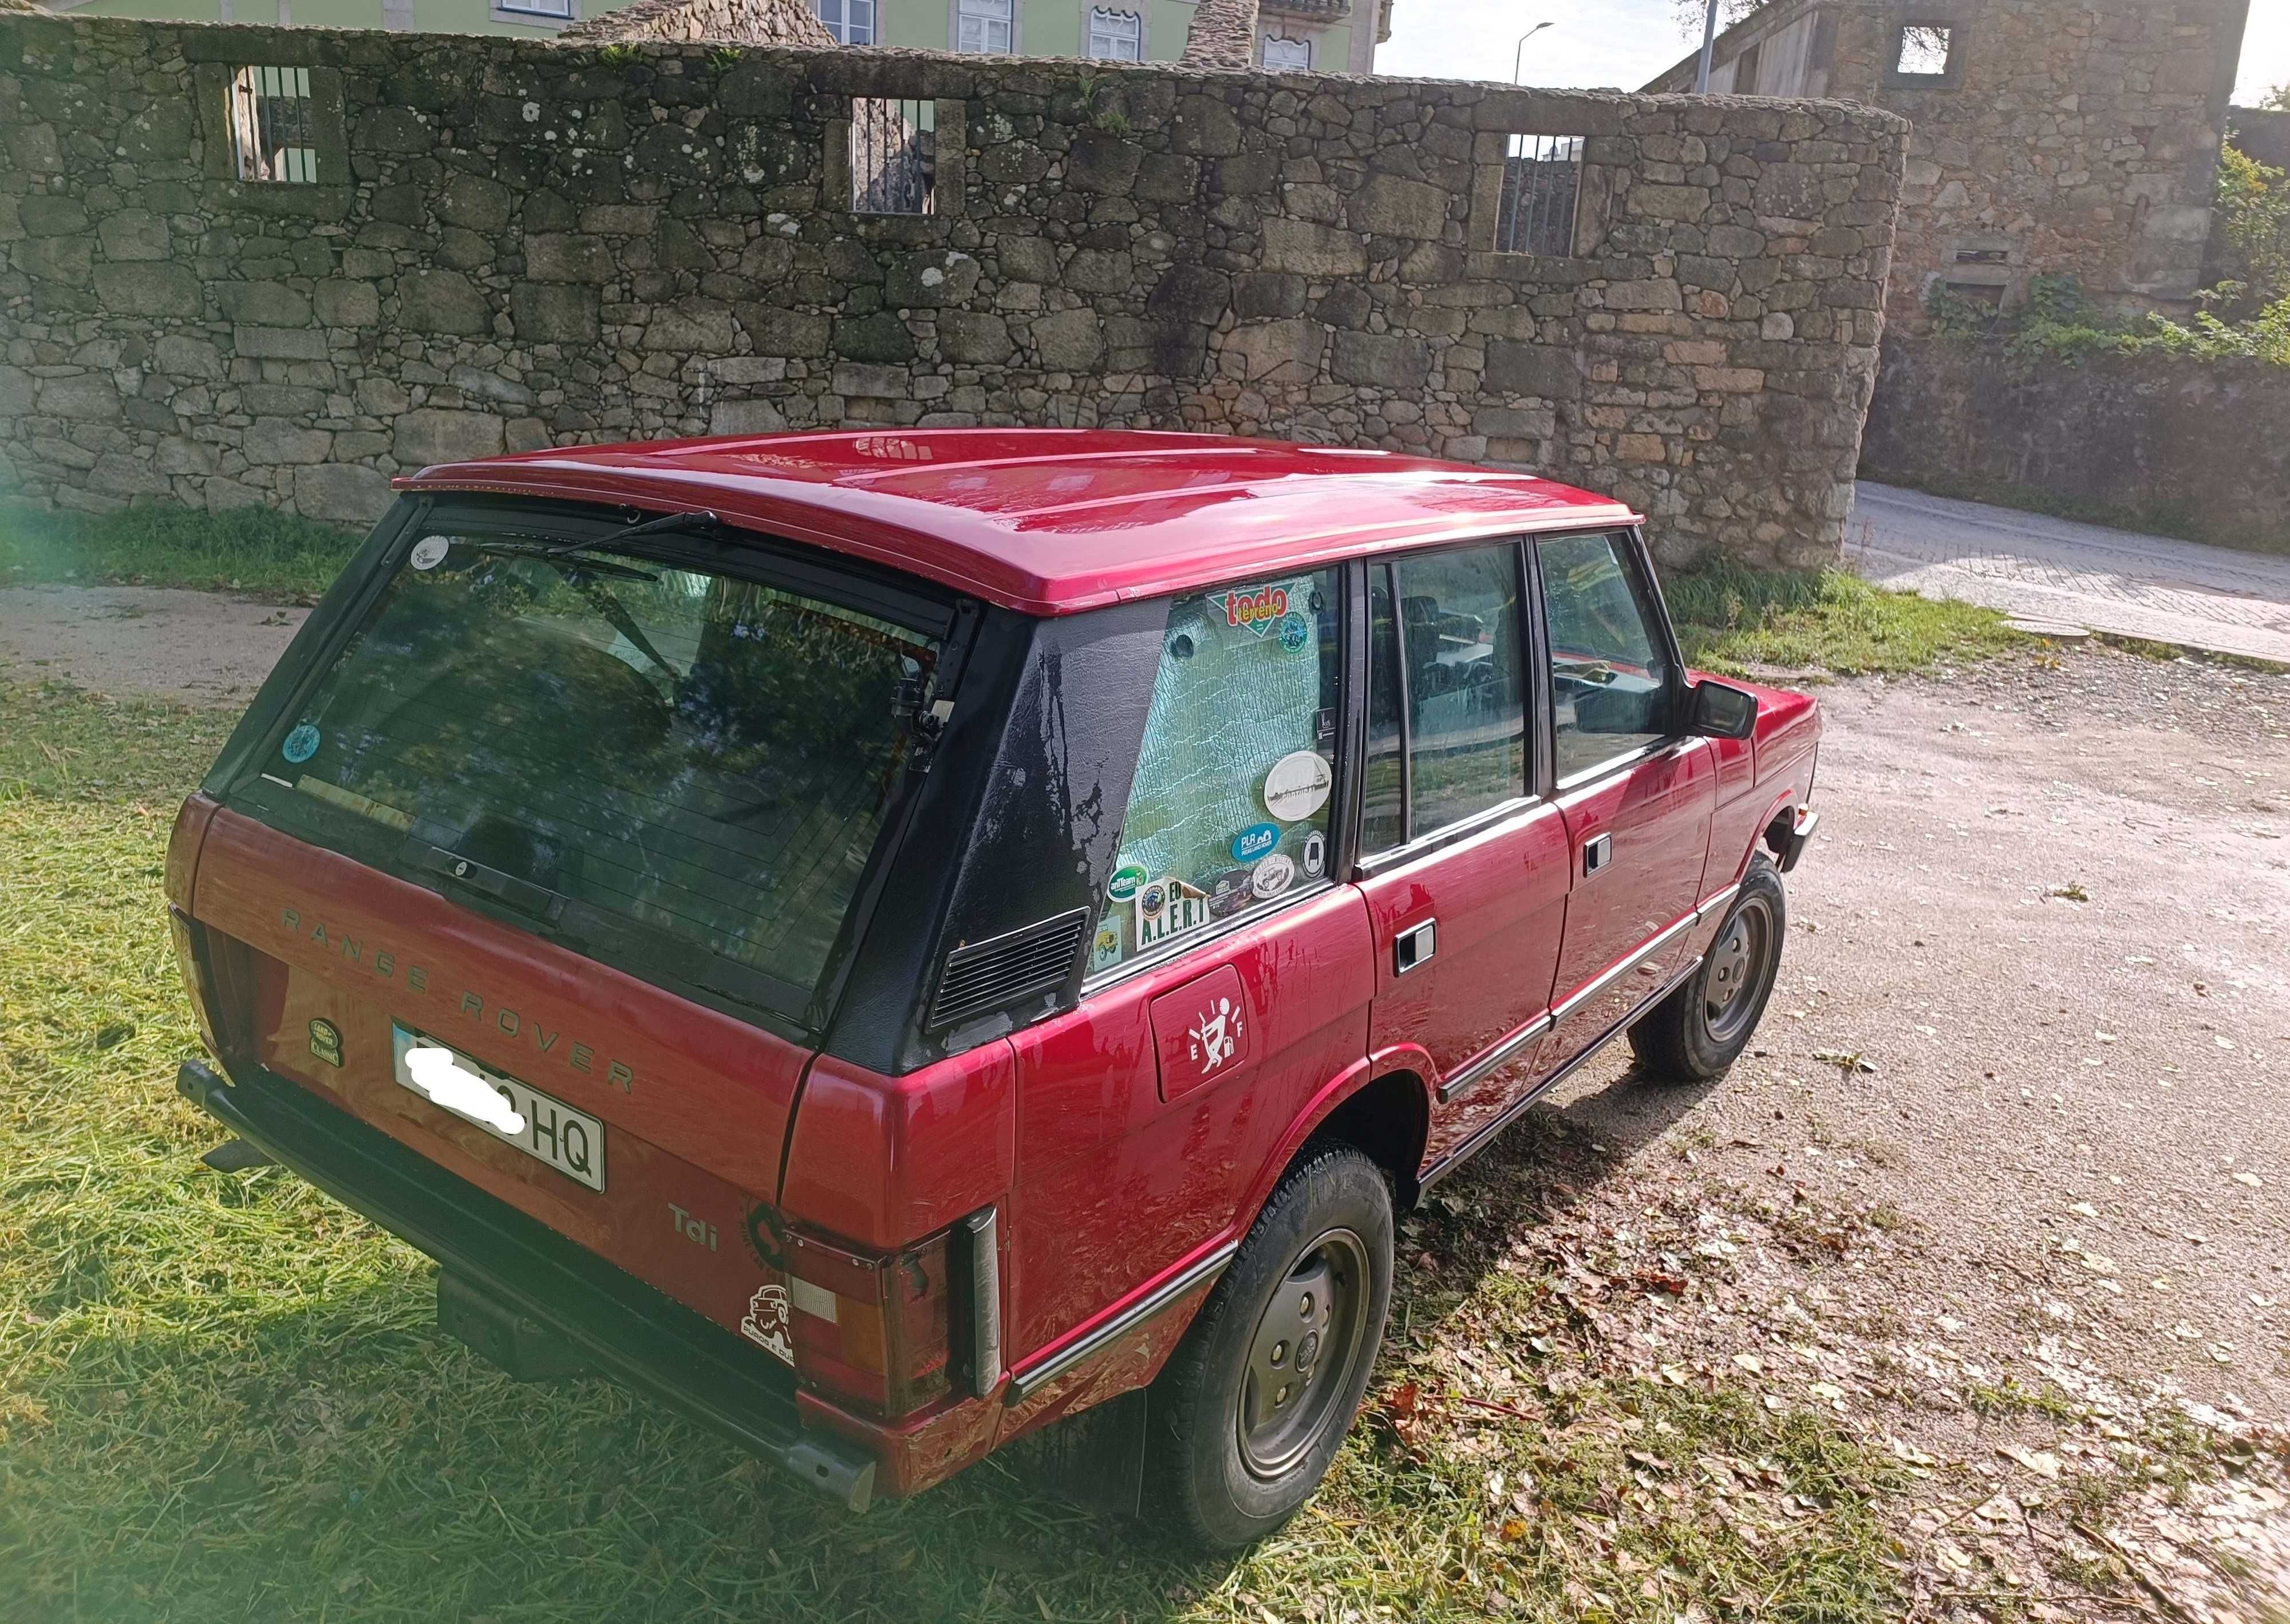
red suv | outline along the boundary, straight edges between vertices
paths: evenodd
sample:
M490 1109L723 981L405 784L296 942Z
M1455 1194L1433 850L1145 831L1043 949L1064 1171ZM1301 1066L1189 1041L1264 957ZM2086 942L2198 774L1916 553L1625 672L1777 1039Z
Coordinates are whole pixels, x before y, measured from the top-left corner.
M518 1375L608 1374L730 1436L848 1503L917 1491L1061 1417L1102 1500L1149 1498L1199 1541L1234 1546L1275 1527L1311 1492L1357 1411L1387 1318L1395 1216L1618 1032L1654 1076L1709 1078L1737 1055L1763 1012L1784 939L1782 884L1809 834L1818 714L1806 697L1699 679L1685 669L1632 513L1540 478L1372 452L1166 434L950 429L819 434L549 452L431 468L414 477L295 641L176 824L166 873L177 943L214 1063L186 1063L180 1086L242 1140L215 1157L282 1162L438 1260L440 1321Z

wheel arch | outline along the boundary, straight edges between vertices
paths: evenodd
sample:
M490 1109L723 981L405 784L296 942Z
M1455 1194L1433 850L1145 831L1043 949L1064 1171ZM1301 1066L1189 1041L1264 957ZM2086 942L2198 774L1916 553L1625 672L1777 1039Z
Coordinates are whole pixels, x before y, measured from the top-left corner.
M1415 1204L1429 1135L1432 1090L1426 1079L1435 1072L1428 1055L1411 1046L1385 1054L1365 1058L1330 1080L1299 1113L1253 1184L1237 1225L1244 1233L1287 1170L1313 1147L1330 1142L1345 1143L1365 1156L1390 1177L1396 1209L1404 1212Z

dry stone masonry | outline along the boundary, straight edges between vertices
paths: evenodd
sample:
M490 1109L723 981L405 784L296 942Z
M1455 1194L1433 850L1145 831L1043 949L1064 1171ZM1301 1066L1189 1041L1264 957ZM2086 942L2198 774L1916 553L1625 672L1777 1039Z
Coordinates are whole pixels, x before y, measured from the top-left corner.
M1149 425L1375 445L1534 468L1640 503L1673 561L1717 548L1760 563L1825 561L1840 545L1878 348L1906 125L1891 113L1831 103L1763 103L867 51L621 46L605 52L504 39L7 18L0 37L0 481L38 500L92 509L141 500L276 504L331 520L370 520L392 475L442 460L585 441L856 424ZM904 98L934 109L933 213L858 216L850 209L853 98ZM1586 137L1572 257L1493 252L1511 132ZM315 183L241 180L226 108L248 64L307 68Z

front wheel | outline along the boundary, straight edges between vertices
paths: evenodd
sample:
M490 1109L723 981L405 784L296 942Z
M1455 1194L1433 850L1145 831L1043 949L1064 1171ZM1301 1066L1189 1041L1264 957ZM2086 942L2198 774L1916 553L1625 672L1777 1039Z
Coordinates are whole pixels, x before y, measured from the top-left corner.
M1700 1083L1723 1075L1747 1045L1761 1019L1776 979L1786 927L1786 899L1780 876L1761 853L1752 860L1725 922L1699 969L1629 1030L1630 1044L1645 1072L1661 1079Z
M1150 1502L1195 1546L1216 1551L1240 1548L1278 1528L1316 1488L1355 1417L1380 1347L1394 1271L1391 1195L1381 1171L1357 1150L1335 1147L1312 1151L1285 1176L1152 1390L1148 1492Z

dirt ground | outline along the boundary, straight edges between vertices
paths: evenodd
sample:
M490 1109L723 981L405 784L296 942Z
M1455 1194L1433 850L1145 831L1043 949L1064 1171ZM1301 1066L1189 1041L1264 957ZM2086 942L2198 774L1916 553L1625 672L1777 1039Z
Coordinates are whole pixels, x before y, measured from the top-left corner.
M60 586L0 589L0 665L101 691L153 693L196 704L244 705L283 652L308 612L228 594L129 587L82 588Z
M1636 1079L1619 1044L1555 1095L1539 1132L1570 1148L1564 1245L1644 1255L1607 1278L1669 1281L1679 1253L1726 1259L1730 1284L1712 1296L1648 1290L1604 1331L1621 1362L1743 1371L1793 1401L1809 1390L1882 1438L1926 1486L1903 1516L1902 1551L1928 1616L2026 1609L2038 1617L2290 1618L2290 1521L2280 1470L2290 1373L2290 677L2092 648L1997 661L1938 676L1827 684L1817 837L1789 887L1788 956L1754 1051L1712 1089L1673 1089ZM0 591L0 656L87 686L236 704L284 644L301 612L184 592L61 589ZM2166 1460L2161 1434L2191 1418L2256 1462L2252 1474L2190 1488L2157 1463L2146 1502L2108 1534L2069 1487L2091 1465ZM1437 1206L1410 1227L1429 1249L1410 1268L1437 1270ZM1438 1192L1451 1204L1493 1187L1465 1177Z

